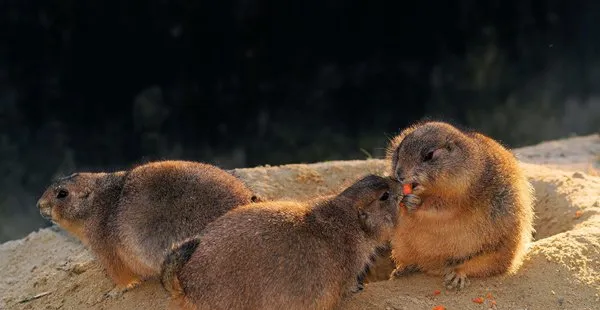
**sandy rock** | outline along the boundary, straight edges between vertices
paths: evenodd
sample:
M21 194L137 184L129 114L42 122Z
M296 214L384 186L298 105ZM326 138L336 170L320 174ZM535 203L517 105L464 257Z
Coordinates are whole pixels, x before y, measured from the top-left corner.
M540 164L550 167L572 171L580 171L597 175L600 170L600 134L591 135L544 142L539 144L516 149L515 154L522 162Z

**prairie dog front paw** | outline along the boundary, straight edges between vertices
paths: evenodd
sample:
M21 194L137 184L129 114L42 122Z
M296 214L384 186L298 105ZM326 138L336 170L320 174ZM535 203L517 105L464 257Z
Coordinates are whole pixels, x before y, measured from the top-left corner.
M414 211L421 205L422 201L420 197L414 194L408 194L403 197L402 202L406 207L407 207L408 211Z

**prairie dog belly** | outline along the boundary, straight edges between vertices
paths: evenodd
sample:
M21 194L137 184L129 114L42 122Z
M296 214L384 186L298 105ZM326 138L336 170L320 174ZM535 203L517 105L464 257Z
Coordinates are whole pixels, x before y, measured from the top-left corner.
M444 267L449 260L458 259L478 253L488 243L491 230L488 223L481 223L481 215L473 214L469 216L452 216L448 213L442 213L437 216L430 214L416 214L412 217L407 218L397 229L392 239L392 245L394 256L398 258L400 264L415 264L425 269L435 269Z

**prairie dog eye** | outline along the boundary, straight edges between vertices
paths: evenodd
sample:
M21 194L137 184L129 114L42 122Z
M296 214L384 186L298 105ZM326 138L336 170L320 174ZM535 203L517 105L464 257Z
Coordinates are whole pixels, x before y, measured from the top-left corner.
M433 158L434 152L435 151L429 151L423 158L423 162L425 162L429 161Z
M69 195L68 191L63 189L59 190L56 196L57 199L63 199Z
M389 197L389 192L385 191L387 192L384 192L382 196L381 196L379 200L382 201L386 201Z

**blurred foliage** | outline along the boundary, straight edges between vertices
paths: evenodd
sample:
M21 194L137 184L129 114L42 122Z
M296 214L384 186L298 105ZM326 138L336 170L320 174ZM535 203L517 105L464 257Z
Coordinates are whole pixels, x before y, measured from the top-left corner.
M484 132L513 147L570 135L597 131L600 120L600 103L597 98L600 87L599 23L600 1L471 1L291 1L258 0L224 1L154 0L140 1L5 0L0 6L0 172L0 216L4 219L0 239L17 238L41 223L34 202L53 177L77 170L99 170L118 169L151 159L175 158L208 161L227 168L236 167L383 156L387 139L407 124L424 117L443 118Z

